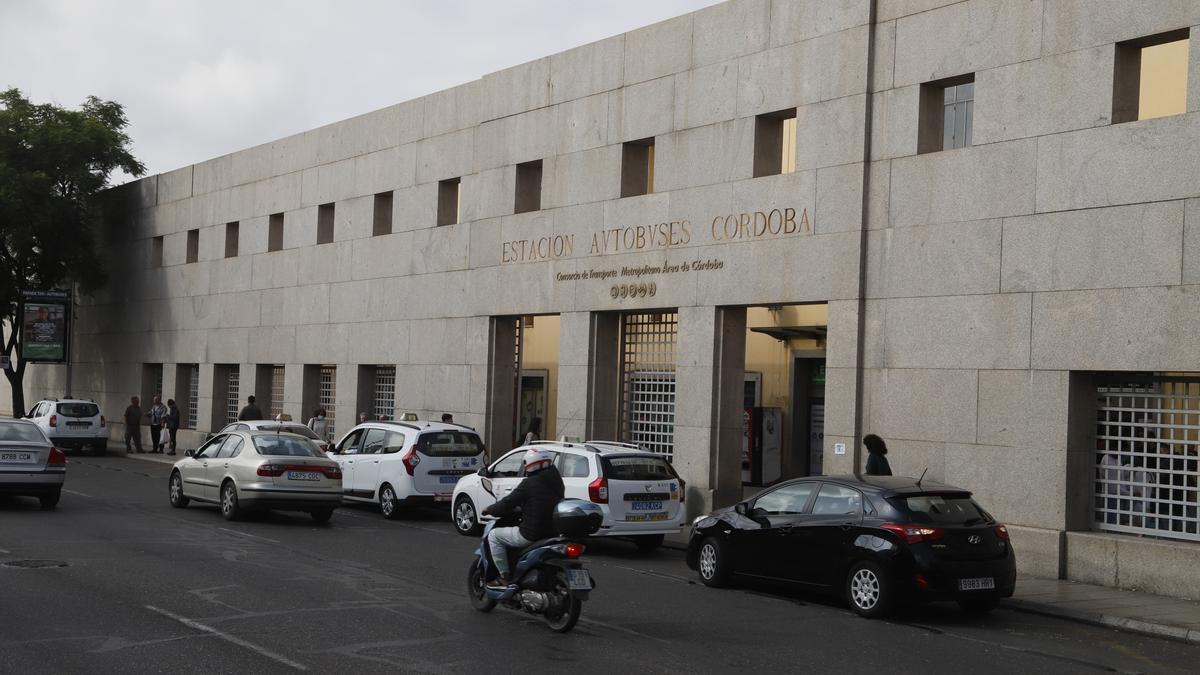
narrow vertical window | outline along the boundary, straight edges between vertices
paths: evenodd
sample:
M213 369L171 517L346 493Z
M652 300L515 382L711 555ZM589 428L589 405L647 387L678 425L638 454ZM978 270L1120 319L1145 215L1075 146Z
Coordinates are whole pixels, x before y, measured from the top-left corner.
M332 203L323 204L318 207L317 240L316 244L323 244L332 243L334 239L335 205Z
M283 248L284 232L284 213L277 213L271 215L269 219L268 246L268 251L278 251Z
M922 84L920 90L918 140L918 153L925 153L967 147L972 145L974 73L963 76Z
M225 233L225 257L228 258L236 257L238 255L239 243L239 222L235 221L226 224Z
M440 181L438 187L437 226L443 226L458 223L460 219L460 194L461 178L454 178Z
M164 240L164 236L157 236L152 239L150 257L150 267L154 268L163 267Z
M654 193L654 138L625 142L622 149L621 184L621 197L637 196Z
M376 194L374 198L372 236L380 236L392 233L393 203L393 192L390 191Z
M195 263L198 259L199 237L199 229L193 229L188 231L187 236L186 263Z
M514 213L523 213L541 210L542 160L537 160L518 164L516 168L516 183Z
M796 135L796 109L791 109L757 116L755 122L754 177L791 173L795 171L796 158L795 153Z
M1186 113L1187 86L1190 36L1189 28L1115 44L1114 60L1113 106L1112 123L1120 123Z

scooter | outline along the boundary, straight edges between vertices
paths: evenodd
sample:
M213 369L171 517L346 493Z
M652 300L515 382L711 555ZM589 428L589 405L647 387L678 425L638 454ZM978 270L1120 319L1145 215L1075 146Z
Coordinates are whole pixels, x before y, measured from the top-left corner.
M487 519L481 541L467 575L468 594L472 605L477 611L490 612L497 604L542 616L550 630L561 633L569 632L579 619L583 603L596 584L580 559L585 547L571 538L584 536L597 530L603 517L600 507L590 502L568 499L560 502L556 507L554 522L565 535L535 542L520 551L508 550L513 582L504 589L488 588L487 583L498 575L487 541L488 534L500 524L512 524L495 518Z

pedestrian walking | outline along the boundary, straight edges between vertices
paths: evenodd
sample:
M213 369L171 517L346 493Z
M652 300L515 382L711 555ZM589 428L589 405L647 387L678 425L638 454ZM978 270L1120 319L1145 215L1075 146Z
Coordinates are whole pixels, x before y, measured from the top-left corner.
M132 395L130 404L124 412L125 432L124 440L127 453L132 453L135 446L137 453L144 453L141 438L141 422L143 415L142 409L140 407L140 398ZM131 448L131 439L133 444Z
M153 404L146 414L149 419L152 445L152 453L162 453L165 445L162 441L161 434L168 412L167 406L162 403L161 396L157 394L153 397Z
M312 417L308 420L307 425L320 438L325 441L331 440L328 437L328 422L326 418L326 410L323 408L318 408L314 413Z
M181 414L174 399L168 399L167 405L168 409L168 413L166 421L166 428L168 432L170 447L169 455L175 455L177 446L177 432L180 426Z
M237 419L240 421L251 421L264 419L261 409L257 406L255 396L251 395L247 397L247 403L240 412Z
M873 434L869 434L863 438L863 443L866 447L868 451L865 474L870 475L891 476L892 474L889 463L886 457L888 450L885 442L880 436Z

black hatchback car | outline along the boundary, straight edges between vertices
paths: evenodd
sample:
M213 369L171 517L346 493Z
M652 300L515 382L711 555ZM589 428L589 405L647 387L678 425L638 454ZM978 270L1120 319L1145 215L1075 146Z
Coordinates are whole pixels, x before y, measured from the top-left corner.
M781 483L748 500L694 520L687 556L688 567L697 570L703 583L710 586L725 586L736 577L787 582L843 595L857 614L879 618L901 602L952 599L969 611L986 611L1013 593L1016 579L1015 556L1006 529L973 500L970 492L930 481L903 477L861 476L833 476L797 479Z

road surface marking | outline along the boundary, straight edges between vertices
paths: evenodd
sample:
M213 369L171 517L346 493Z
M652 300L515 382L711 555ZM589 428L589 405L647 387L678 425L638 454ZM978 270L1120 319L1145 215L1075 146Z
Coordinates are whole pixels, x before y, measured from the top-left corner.
M62 491L71 494L87 498L91 498L92 496L84 493L71 490L63 488Z
M219 528L217 529L228 533L276 544L280 544L280 541L272 539L225 528Z
M186 626L221 638L233 644L243 647L291 668L303 671L308 670L306 666L259 646L214 628L154 606L146 605L145 607L150 610L179 622Z

